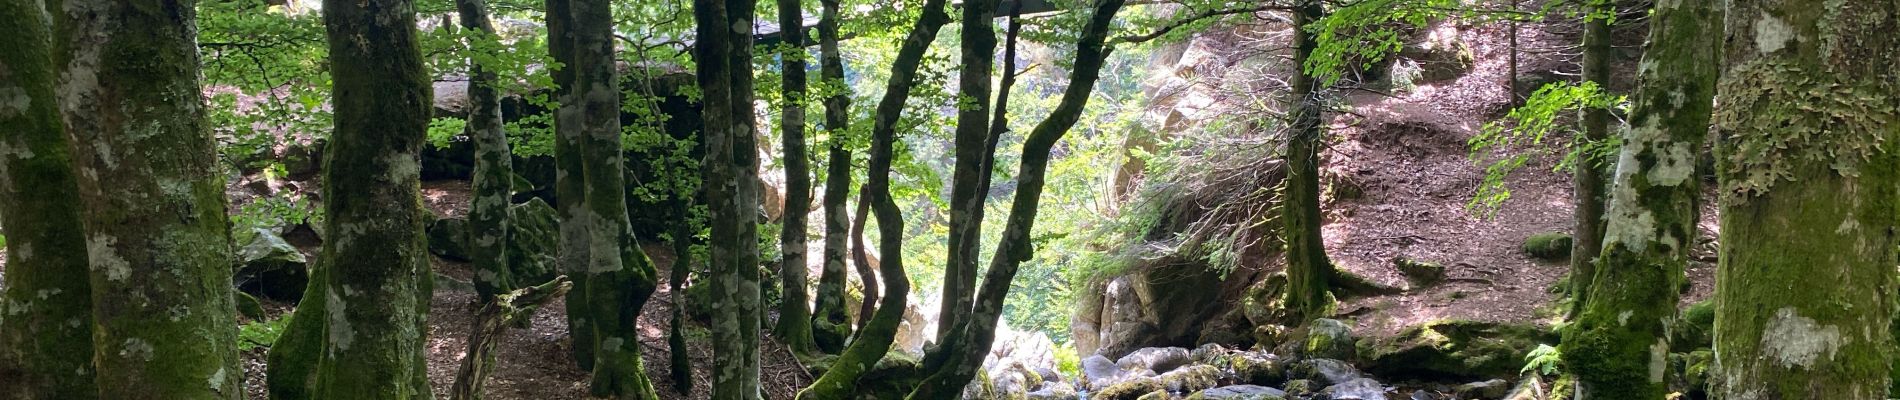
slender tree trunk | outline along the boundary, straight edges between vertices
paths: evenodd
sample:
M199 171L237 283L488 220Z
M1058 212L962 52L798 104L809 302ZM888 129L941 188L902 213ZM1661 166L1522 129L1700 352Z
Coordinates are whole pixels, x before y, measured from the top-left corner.
M827 169L823 205L825 221L823 260L824 265L817 288L813 319L814 334L821 350L831 353L841 352L853 328L844 299L849 228L851 217L846 208L851 186L851 154L847 147L850 93L844 90L838 90L824 98L824 128L827 132ZM839 46L839 34L840 0L820 0L823 9L819 26L821 65L821 79L826 87L845 87L844 67ZM867 294L863 304L872 304L875 295ZM866 284L867 292L876 289L875 281ZM870 313L860 313L860 322L869 318Z
M500 295L492 301L484 303L471 323L471 332L468 341L467 351L459 368L450 393L450 400L478 400L484 398L482 387L492 371L494 361L494 352L499 344L499 338L506 328L521 319L532 315L533 311L546 303L562 296L572 287L564 277L540 285L524 288Z
M0 290L0 382L8 382L9 389L0 390L0 399L95 399L100 395L93 380L92 303L79 190L72 162L71 141L62 125L56 83L58 76L49 15L40 1L0 1L0 20L13 21L17 29L0 37L0 92L19 102L0 107L0 221L5 221L6 253L5 285Z
M131 1L67 0L49 2L55 29L56 63L64 67L57 82L64 125L71 138L90 269L94 378L100 399L235 399L243 396L237 359L224 179L216 161L215 142L204 120L192 1Z
M883 96L875 109L867 172L867 182L861 192L878 220L880 267L885 284L885 293L875 313L825 374L796 397L805 400L844 399L858 387L857 379L888 352L903 318L908 299L909 282L902 267L903 218L890 192L890 176L896 138L896 125L912 89L919 79L917 71L929 46L949 17L945 10L947 0L926 0L917 21L900 46Z
M1320 81L1302 67L1300 73L1292 76L1290 102L1287 106L1291 115L1291 125L1287 132L1286 159L1288 175L1285 184L1283 213L1289 286L1286 297L1287 307L1308 320L1326 316L1334 302L1328 285L1336 272L1326 253L1323 240L1318 177L1319 147L1322 139L1321 102L1319 95ZM1317 0L1303 0L1292 12L1296 34L1294 65L1305 66L1317 44L1316 36L1305 28L1323 17L1323 8Z
M310 299L294 318L316 322L304 325L317 337L316 345L297 349L316 353L297 357L301 361L315 359L316 367L308 398L415 399L432 397L423 358L430 280L420 199L418 159L430 116L429 82L417 47L413 4L402 0L368 2L326 1L324 16L331 56L336 127L330 138L324 172L325 231L332 233L319 254L321 284L313 281Z
M1896 202L1900 202L1900 155L1892 148L1900 133L1900 39L1900 4L1891 1L1853 0L1824 4L1787 0L1741 0L1728 2L1722 75L1717 91L1716 126L1723 243L1717 279L1714 348L1719 372L1711 391L1717 399L1886 399L1895 344L1887 330L1894 316L1896 240Z
M807 77L804 45L802 0L777 0L778 20L784 45L780 53L783 100L780 123L786 189L780 241L782 258L780 269L782 295L776 332L789 348L796 353L809 354L817 349L812 326L812 310L808 308L807 231L807 220L812 184L804 130Z
M681 394L689 394L693 385L691 360L684 333L684 329L686 298L682 289L688 279L693 258L692 243L696 228L692 214L692 194L681 194L677 200L677 212L679 216L671 231L675 260L670 272L669 286L672 305L672 312L669 328L669 345L671 377L676 391Z
M1572 300L1569 316L1575 317L1586 303L1596 276L1594 259L1601 254L1604 233L1605 185L1601 160L1587 153L1578 160L1573 173L1574 219L1573 240L1570 264L1572 271L1570 276ZM1614 5L1608 0L1588 0L1592 14L1585 17L1583 79L1607 91L1610 77L1611 37L1611 23L1608 19L1614 12ZM1598 143L1608 139L1610 117L1608 108L1590 107L1584 110L1582 119L1583 131L1579 143Z
M1720 57L1721 9L1717 2L1659 2L1650 17L1651 28L1629 127L1624 132L1607 215L1605 241L1592 294L1562 343L1567 369L1578 377L1578 395L1597 399L1661 399L1668 393L1669 326L1676 318L1680 284L1694 244L1699 216L1700 180L1695 172L1696 158L1708 130Z
M466 132L473 141L475 149L475 172L471 181L473 196L469 213L470 257L475 273L474 282L480 301L490 301L498 294L512 291L516 284L508 265L506 251L508 239L507 220L511 185L513 181L512 158L503 124L497 75L480 64L477 58L469 57L469 83L468 88L470 107ZM499 44L484 0L456 0L461 25L469 31L469 53L497 51Z
M570 313L578 307L585 322L571 325L570 330L589 330L584 342L577 336L573 346L590 348L592 377L589 394L599 397L654 399L658 397L644 371L637 327L639 313L657 286L657 270L639 247L631 229L625 201L624 154L620 146L621 131L618 74L615 68L612 13L608 0L550 0L550 19L550 37L562 42L555 58L566 70L555 121L558 139L557 164L569 168L565 174L567 192L557 193L557 201L564 204L562 227L562 250L578 252L561 256L570 275L584 276L568 297Z
M587 187L583 139L586 135L580 132L581 125L577 120L566 124L559 120L562 110L572 114L585 114L578 106L569 106L577 87L577 67L571 67L576 57L575 41L570 37L576 23L573 19L573 0L545 0L550 58L562 64L563 68L554 69L551 73L555 86L555 98L560 105L556 112L554 147L556 178L554 185L555 205L560 222L557 258L559 269L573 281L575 289L566 294L565 304L570 342L570 355L581 369L590 371L594 368L596 340L593 336L594 328L586 296L589 279L587 268L592 257L588 228L573 222L584 212Z
M981 227L988 190L978 185L990 171L984 170L989 116L992 72L997 44L994 21L998 0L969 0L962 3L960 36L961 48L961 65L958 78L957 123L953 147L954 158L948 229L948 245L937 333L938 343L948 343L961 334L954 330L964 327L959 321L967 317L974 303L977 269L981 245Z
M725 294L713 303L713 337L715 354L713 399L720 400L760 399L759 361L760 287L757 229L760 183L757 175L758 159L752 106L754 97L751 64L755 2L743 0L695 0L697 77L705 100L704 129L707 148L703 169L703 184L710 203L711 225L710 251L711 281L715 293Z
M1112 48L1106 41L1115 16L1124 4L1124 0L1104 0L1096 5L1079 39L1069 83L1055 109L1031 131L1024 144L1017 188L1002 238L985 276L981 294L975 299L974 310L964 324L966 339L946 344L947 362L935 370L906 398L914 400L941 400L958 398L964 388L976 375L994 340L996 327L1013 280L1022 263L1028 261L1033 253L1030 236L1038 211L1048 164L1054 146L1076 123L1082 114L1105 61Z
M865 224L871 217L868 196L861 185L859 191L859 200L850 234L853 262L864 288L863 299L860 306L859 318L854 336L861 336L877 309L881 292L875 270L882 267L871 262L864 239Z

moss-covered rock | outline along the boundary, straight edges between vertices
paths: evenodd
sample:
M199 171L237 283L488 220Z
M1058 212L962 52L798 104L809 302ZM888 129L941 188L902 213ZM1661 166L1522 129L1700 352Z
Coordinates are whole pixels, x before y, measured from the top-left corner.
M246 243L237 250L237 264L232 278L238 288L274 300L294 302L300 300L309 280L307 258L297 249L271 230L259 228L251 230Z
M467 218L462 217L437 219L429 224L426 231L429 252L446 259L460 261L469 261L469 255L470 231Z
M1090 400L1138 400L1143 396L1156 391L1164 391L1164 386L1160 381L1152 377L1141 377L1120 382L1098 390L1090 396Z
M525 202L510 206L508 223L509 237L506 243L509 266L517 284L522 286L535 285L550 281L559 274L556 262L559 234L558 212L541 198L531 198Z
M1282 384L1287 380L1288 368L1285 360L1273 354L1265 352L1249 352L1232 355L1227 363L1233 379L1237 383L1274 386Z
M1158 376L1157 378L1169 392L1182 393L1189 393L1216 387L1222 374L1221 369L1208 365L1200 364L1180 368Z
M1285 393L1289 397L1302 397L1309 396L1316 393L1323 388L1316 382L1304 379L1295 379L1287 382L1284 388Z
M1547 232L1533 235L1526 239L1521 248L1526 255L1542 260L1552 261L1569 259L1573 238L1568 234L1556 232Z
M1236 385L1205 390L1188 396L1186 400L1286 400L1286 392L1269 387L1253 385Z
M1157 390L1143 395L1137 398L1137 400L1169 400L1169 392L1162 390Z
M1710 349L1712 345L1713 324L1715 316L1712 300L1706 300L1691 305L1684 309L1680 314L1678 322L1672 330L1672 339L1670 344L1672 351L1685 353L1700 349Z
M1522 365L1524 355L1538 344L1556 340L1551 333L1534 326L1460 320L1442 320L1404 329L1394 337L1370 338L1360 344L1360 354L1367 370L1379 376L1396 379L1408 378L1437 379L1451 378L1466 379L1508 378L1515 376Z
M1355 345L1357 341L1350 326L1341 321L1330 319L1318 319L1287 334L1287 340L1276 347L1276 353L1290 355L1302 358L1323 358L1343 360L1352 360L1356 354Z
M1428 261L1414 259L1407 257L1398 257L1393 260L1394 265L1407 279L1415 287L1421 287L1435 284L1443 280L1445 276L1445 267L1440 264Z

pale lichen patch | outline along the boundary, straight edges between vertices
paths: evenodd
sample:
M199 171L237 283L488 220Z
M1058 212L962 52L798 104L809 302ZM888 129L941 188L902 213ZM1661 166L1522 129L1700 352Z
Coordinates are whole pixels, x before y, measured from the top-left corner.
M149 361L153 358L155 350L151 343L138 338L127 338L121 345L118 355L122 358L143 361Z
M32 102L32 98L26 93L25 89L17 86L7 86L5 87L0 87L0 118L10 118L21 114L31 107Z
M130 263L118 255L114 247L117 241L114 237L103 235L95 235L87 238L87 253L94 269L105 273L109 281L125 281L131 273Z
M326 289L326 301L325 305L328 322L327 327L329 342L338 350L347 350L352 344L354 333L346 314L346 302L332 289Z
M1651 345L1649 353L1650 357L1648 368L1650 383L1662 383L1665 377L1666 368L1669 351L1669 346L1666 338L1658 338L1657 342Z
M1754 23L1754 35L1758 51L1763 54L1773 53L1786 47L1789 41L1795 40L1795 33L1792 27L1785 22L1773 16L1764 14Z
M1784 307L1776 312L1766 324L1763 331L1761 347L1764 352L1784 367L1796 367L1807 368L1823 358L1832 359L1842 344L1841 334L1837 326L1819 324L1816 320L1802 316L1792 307Z

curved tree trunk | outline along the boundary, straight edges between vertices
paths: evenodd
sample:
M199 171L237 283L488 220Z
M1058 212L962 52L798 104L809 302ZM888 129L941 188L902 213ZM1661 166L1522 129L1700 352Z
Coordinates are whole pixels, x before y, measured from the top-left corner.
M1675 321L1683 272L1695 242L1701 192L1700 180L1695 172L1696 156L1708 131L1720 56L1721 8L1716 2L1658 3L1650 18L1651 27L1628 129L1624 132L1606 220L1606 234L1592 294L1562 342L1567 370L1577 375L1580 395L1595 399L1661 399L1668 393L1669 326Z
M1022 263L1028 261L1033 254L1030 237L1039 206L1048 164L1054 146L1076 123L1082 114L1105 61L1112 48L1106 42L1114 18L1125 2L1121 0L1104 0L1096 5L1080 37L1069 83L1055 109L1031 131L1024 144L1017 188L1003 235L985 277L980 295L975 302L973 311L960 328L966 336L963 340L947 343L945 363L936 369L906 398L914 400L932 400L955 399L976 375L994 340L996 327L1014 277Z
M881 266L873 265L866 246L863 235L867 221L871 218L868 197L861 185L859 192L859 201L850 233L852 252L852 260L864 289L856 330L854 337L861 336L878 307L880 295L879 280L874 269L881 269Z
M1292 76L1290 84L1292 92L1288 109L1292 125L1287 130L1286 161L1288 175L1285 184L1283 212L1287 265L1286 269L1289 281L1286 297L1287 308L1307 320L1325 317L1335 302L1329 290L1329 283L1335 274L1334 266L1327 255L1323 240L1318 177L1318 149L1322 140L1321 101L1318 93L1321 82L1303 67L1300 73ZM1292 10L1294 29L1302 33L1294 36L1294 65L1305 66L1316 46L1316 38L1306 27L1324 17L1323 8L1317 0L1304 0Z
M997 44L993 19L999 0L969 0L962 3L960 28L961 62L958 79L957 122L953 146L954 158L948 227L947 252L937 334L938 343L943 344L958 340L961 319L966 318L974 303L977 269L981 245L981 227L988 190L978 185L990 171L984 170L989 116L992 72Z
M470 57L468 94L470 103L466 134L472 139L475 149L475 171L471 181L473 196L468 214L471 264L475 272L474 284L480 301L486 302L515 288L516 283L508 266L506 248L509 241L507 223L513 174L511 154L503 124L497 75L480 64L477 58ZM470 53L497 51L499 44L484 0L456 0L461 26L469 31Z
M55 47L64 49L54 60L64 68L58 81L63 122L72 138L91 274L95 381L99 398L237 399L243 396L235 346L236 336L224 180L215 155L216 144L204 120L194 22L195 8L191 1L151 1L68 0L48 2L56 30Z
M796 397L805 400L846 399L858 386L857 379L888 352L903 318L908 299L909 282L903 270L901 249L904 233L901 213L890 193L890 177L896 139L896 124L918 78L917 71L930 44L949 17L945 10L947 0L926 0L919 18L900 46L885 92L874 113L872 140L867 168L867 182L862 190L863 196L878 220L881 273L885 282L885 293L876 311L852 342L825 373Z
M714 292L724 294L713 302L713 339L714 345L713 398L717 400L760 399L759 331L761 310L757 223L761 180L757 179L758 158L752 105L754 97L751 65L755 3L747 0L695 0L694 5L697 35L696 52L698 80L703 92L706 157L702 165L704 190L710 203L711 227L710 248L711 282Z
M776 0L779 27L786 27L781 35L784 45L780 54L781 65L782 105L780 125L786 187L780 241L782 258L780 268L782 295L779 308L780 314L775 331L790 349L796 353L809 354L817 349L812 326L812 310L808 308L807 231L807 219L812 188L804 128L807 78L804 43L802 5L800 0Z
M1716 399L1886 399L1895 343L1887 330L1894 316L1896 240L1896 202L1900 202L1900 155L1893 147L1900 133L1900 39L1900 5L1890 1L1846 0L1819 6L1814 2L1785 0L1730 1L1715 123L1722 205L1721 220L1722 245L1715 300Z
M1604 231L1605 186L1601 161L1587 153L1578 160L1573 172L1574 222L1570 265L1572 269L1570 274L1572 303L1568 316L1575 317L1586 303L1596 276L1595 258L1601 254ZM1608 0L1588 0L1589 10L1606 15L1587 15L1584 23L1583 64L1582 74L1585 81L1596 83L1603 90L1608 90L1610 76L1611 38L1611 23L1607 18L1614 13L1614 5ZM1607 140L1610 120L1609 110L1602 107L1588 107L1583 112L1583 132L1579 143L1597 143Z
M16 22L16 30L0 37L0 93L13 93L24 105L0 107L0 217L7 242L4 292L0 292L0 382L8 382L9 389L0 390L0 399L86 399L100 396L93 380L91 294L80 200L69 140L60 118L59 98L55 89L58 73L49 18L42 1L10 1L0 3L0 20Z
M851 216L846 209L851 186L851 153L846 147L848 131L850 95L847 91L839 90L824 99L824 128L828 133L825 189L823 197L824 227L823 269L817 286L813 320L814 334L821 350L832 353L840 352L853 329L845 303L846 267ZM844 66L839 47L839 34L840 0L820 0L823 10L819 24L821 79L827 87L845 87ZM864 304L874 303L876 283L867 280ZM870 312L859 313L860 322L870 317Z

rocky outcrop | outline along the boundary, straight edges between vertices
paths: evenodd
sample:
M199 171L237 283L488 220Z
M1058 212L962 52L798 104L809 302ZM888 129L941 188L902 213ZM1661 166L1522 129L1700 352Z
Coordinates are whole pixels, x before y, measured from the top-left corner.
M1382 376L1428 379L1475 379L1508 378L1516 376L1523 365L1525 355L1540 343L1554 342L1556 338L1548 331L1532 326L1473 321L1447 320L1407 328L1394 337L1370 339L1361 343L1359 354L1367 370Z
M308 281L308 261L305 255L270 229L256 228L249 235L248 242L238 249L233 279L239 289L272 300L295 302L301 298Z

